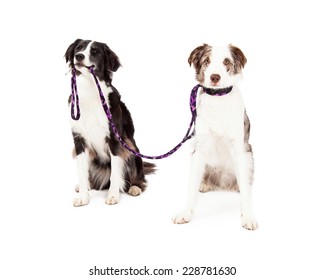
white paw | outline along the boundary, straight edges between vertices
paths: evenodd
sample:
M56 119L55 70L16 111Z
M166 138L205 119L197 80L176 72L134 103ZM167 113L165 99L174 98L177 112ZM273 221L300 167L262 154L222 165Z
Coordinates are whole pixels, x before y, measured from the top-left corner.
M203 193L208 192L211 190L211 186L207 184L202 183L200 186L199 191Z
M109 205L114 205L119 203L119 195L108 195L107 199L106 199L105 203Z
M241 219L241 223L242 227L243 227L248 230L256 230L258 228L258 224L255 218L251 215L242 215Z
M141 194L142 193L141 189L137 186L131 186L129 190L128 189L128 194L132 195L133 196L137 196Z
M172 220L174 224L182 224L190 222L192 218L192 211L190 210L185 210L175 216L174 217Z
M89 202L89 194L88 193L81 195L82 194L78 194L78 196L74 199L73 204L76 207L87 205Z

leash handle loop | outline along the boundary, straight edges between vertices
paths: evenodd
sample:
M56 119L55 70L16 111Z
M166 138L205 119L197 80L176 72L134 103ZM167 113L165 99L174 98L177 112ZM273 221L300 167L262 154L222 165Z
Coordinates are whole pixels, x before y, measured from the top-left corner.
M80 116L80 110L78 93L77 89L76 76L76 69L74 68L72 68L71 87L71 118L74 120L79 120ZM75 114L75 106L77 110L77 114Z

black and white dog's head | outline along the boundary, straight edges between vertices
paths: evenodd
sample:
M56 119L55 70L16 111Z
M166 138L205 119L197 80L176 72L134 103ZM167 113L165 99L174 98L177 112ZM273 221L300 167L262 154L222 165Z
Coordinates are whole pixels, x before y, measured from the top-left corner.
M196 71L196 78L198 82L207 88L221 88L234 85L241 76L241 71L244 67L247 61L247 60L243 53L239 48L232 45L229 45L225 47L213 47L207 44L203 44L203 45L196 48L192 51L188 60L190 67L192 63Z
M110 83L112 79L112 72L115 72L121 65L118 57L106 44L94 41L78 39L69 46L65 54L66 62L70 62L69 63L70 68L75 67L79 72L84 74L89 73L89 67L94 66L95 73L98 78L105 81L106 83Z

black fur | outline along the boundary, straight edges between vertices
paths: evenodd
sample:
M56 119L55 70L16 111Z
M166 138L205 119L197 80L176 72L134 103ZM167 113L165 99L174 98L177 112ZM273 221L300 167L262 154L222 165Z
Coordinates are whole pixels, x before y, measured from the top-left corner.
M111 170L110 153L115 156L120 156L125 161L124 187L124 191L128 191L131 186L138 186L143 192L146 187L146 182L145 175L155 172L155 165L150 163L145 162L139 157L135 156L123 147L113 133L111 127L109 127L110 134L105 137L105 143L107 143L107 149L104 149L109 159L104 159L99 156L99 152L92 147L87 145L87 141L78 133L73 132L73 136L75 145L75 152L77 156L87 149L89 153L89 180L91 188L97 190L102 189L106 189L110 187L110 174ZM125 104L121 101L121 97L119 93L112 85L112 72L115 72L121 65L118 57L105 43L93 42L90 48L90 55L89 59L95 66L95 73L100 81L105 81L107 86L111 87L112 91L108 97L109 105L113 121L124 142L128 143L131 147L137 151L139 150L134 139L134 127L131 115ZM75 56L78 63L82 64L82 55L77 59L76 54L85 50L91 41L78 39L70 45L66 51L65 56L66 61L72 69L75 65ZM103 110L103 108L97 108L94 110ZM109 122L106 124L109 126Z
M85 139L78 133L74 133L73 131L73 137L75 148L76 155L78 155L82 153L83 152L85 152L86 144Z

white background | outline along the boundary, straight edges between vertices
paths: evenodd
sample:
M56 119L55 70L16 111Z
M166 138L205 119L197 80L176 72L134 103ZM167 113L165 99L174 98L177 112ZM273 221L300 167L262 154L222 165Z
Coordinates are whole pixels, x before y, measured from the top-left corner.
M231 279L324 279L324 152L324 25L324 11L320 1L184 1L93 1L67 1L60 3L41 1L11 1L1 5L1 42L0 46L1 82L0 120L1 124L1 185L0 279L139 279L140 277L97 277L87 275L92 267L140 268L146 265L151 268L171 268L180 270L177 276L145 277L145 279L218 279L217 276L192 277L181 276L183 266L235 266L238 274ZM134 119L137 143L143 153L156 155L167 151L179 142L187 129L190 118L188 103L191 88L195 85L194 72L186 62L191 51L200 44L223 45L231 43L241 48L248 60L241 86L252 127L251 138L255 159L254 208L260 228L252 233L240 227L239 195L231 193L201 193L194 220L186 225L171 224L171 217L182 208L186 196L190 143L186 144L171 158L156 162L159 170L156 175L149 177L149 189L141 196L135 198L123 195L120 204L113 206L105 205L105 192L92 192L89 206L73 208L74 187L77 182L75 162L71 158L72 143L67 102L70 89L68 70L63 57L68 46L77 38L97 40L107 43L118 55L123 65L114 76L113 84L118 88Z

